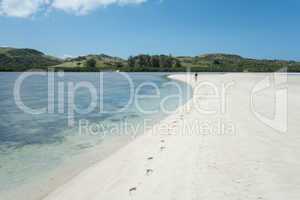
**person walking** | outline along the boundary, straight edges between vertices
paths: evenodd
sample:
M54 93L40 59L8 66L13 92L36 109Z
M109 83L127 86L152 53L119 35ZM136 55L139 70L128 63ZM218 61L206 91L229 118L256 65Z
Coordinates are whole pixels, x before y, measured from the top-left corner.
M198 73L195 73L195 81L197 81L198 77Z

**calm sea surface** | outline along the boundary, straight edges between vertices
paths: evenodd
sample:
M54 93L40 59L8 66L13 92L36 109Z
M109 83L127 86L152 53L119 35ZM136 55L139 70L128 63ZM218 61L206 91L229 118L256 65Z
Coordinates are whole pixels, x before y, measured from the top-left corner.
M186 92L191 89L183 83L168 79L164 73L129 73L127 78L119 73L104 73L102 80L97 73L66 73L62 76L54 75L54 101L52 105L53 113L35 114L26 113L18 107L14 98L14 87L17 79L22 73L0 73L0 192L25 185L42 177L45 182L48 174L64 165L65 161L101 147L106 147L109 142L113 143L116 137L125 138L117 141L126 144L133 134L142 134L144 120L147 119L147 123L152 125L168 115L161 110L160 103L165 102L166 110L174 110L181 104L185 103L191 96ZM20 96L24 104L33 109L48 108L48 77L40 75L26 78L20 87ZM76 108L85 110L92 101L95 109L88 113L79 113L75 111L71 116L70 99L68 95L70 88L70 83L74 85L81 83L90 83L96 90L98 100L93 99L89 91L83 87L78 87L74 95L74 104ZM80 129L79 122L83 122L96 125L88 127L93 131L86 133L87 129ZM116 125L128 123L136 129L125 130ZM130 102L131 98L136 96L140 95L137 106L135 101ZM130 95L130 86L132 82L133 88L134 95ZM179 102L178 95L182 97L183 101ZM74 122L74 126L69 125L70 120ZM123 112L116 112L124 108ZM184 92L179 94L179 89ZM148 113L142 112L143 109Z

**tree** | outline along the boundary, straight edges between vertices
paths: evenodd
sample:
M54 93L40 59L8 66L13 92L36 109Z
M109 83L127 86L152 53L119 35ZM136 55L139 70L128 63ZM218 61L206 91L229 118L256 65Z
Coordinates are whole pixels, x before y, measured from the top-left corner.
M160 55L160 67L165 68L171 68L173 64L173 60L172 56Z
M89 59L86 63L86 67L91 69L95 69L96 67L96 60L94 59Z
M135 65L135 58L132 56L131 55L128 59L128 66L130 67L134 67Z
M159 68L160 66L160 60L159 56L152 56L151 59L151 67L155 68Z
M123 63L119 62L116 62L115 64L117 68L119 68L123 67Z
M178 68L182 67L180 60L176 59L175 62L175 67Z
M220 65L222 63L218 60L214 60L213 63L215 65Z
M141 67L149 67L151 58L149 55L139 55L138 57L137 55L138 61L138 66Z

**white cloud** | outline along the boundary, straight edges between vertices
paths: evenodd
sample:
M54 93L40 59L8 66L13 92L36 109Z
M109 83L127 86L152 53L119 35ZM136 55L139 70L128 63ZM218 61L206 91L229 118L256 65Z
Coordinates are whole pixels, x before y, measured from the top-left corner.
M40 0L2 0L0 3L0 14L2 15L18 17L28 17L32 15L33 13L37 12L41 5L48 3L46 2L48 1Z
M86 14L90 11L97 8L98 7L102 6L103 7L113 4L117 4L121 5L128 4L139 4L144 2L147 0L53 0L53 5L52 3L53 8L54 8L66 11L67 12L71 12L77 14Z
M91 11L99 7L105 7L109 5L115 4L120 5L134 4L138 4L146 2L148 0L0 0L0 15L16 17L21 17L25 18L33 15L44 8L62 10L71 13L79 15L86 14Z

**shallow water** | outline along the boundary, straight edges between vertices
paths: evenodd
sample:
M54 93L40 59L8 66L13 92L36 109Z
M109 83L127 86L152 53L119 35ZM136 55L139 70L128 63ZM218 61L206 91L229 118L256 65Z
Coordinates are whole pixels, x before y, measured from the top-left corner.
M149 125L153 125L167 115L160 108L161 101L170 95L177 95L183 97L181 103L176 96L165 101L166 109L174 111L179 105L185 103L190 97L188 92L190 89L186 84L168 79L164 73L129 73L126 79L121 73L104 73L100 80L98 73L65 73L62 78L55 74L54 91L54 112L36 115L25 113L16 104L13 93L16 79L22 74L19 73L0 73L0 192L17 188L36 180L42 176L44 180L50 172L55 170L73 157L78 157L84 152L93 151L112 138L122 136L125 144L133 135L143 133L145 119ZM70 119L68 93L70 89L68 83L78 83L83 81L89 82L96 88L98 97L95 108L92 112L84 114L74 113L74 126L70 126L68 119ZM48 107L48 89L47 76L32 76L24 81L21 87L21 98L25 105L34 109ZM81 88L75 92L75 104L77 108L87 108L92 101L88 89ZM123 112L116 112L126 106L131 98L128 77L132 81L134 92L139 89L138 95L145 95L137 101L142 109L156 112L148 114L141 112L134 100ZM92 132L87 132L87 129L80 129L79 124L87 121L91 124L98 125L91 128ZM58 84L64 84L64 94L62 99L58 97ZM130 124L134 129L123 130L124 124ZM180 88L184 93L178 94ZM102 79L103 87L99 84ZM64 108L64 112L62 113L60 108ZM151 86L156 85L158 90ZM173 85L175 82L178 86ZM148 85L141 85L147 83Z

